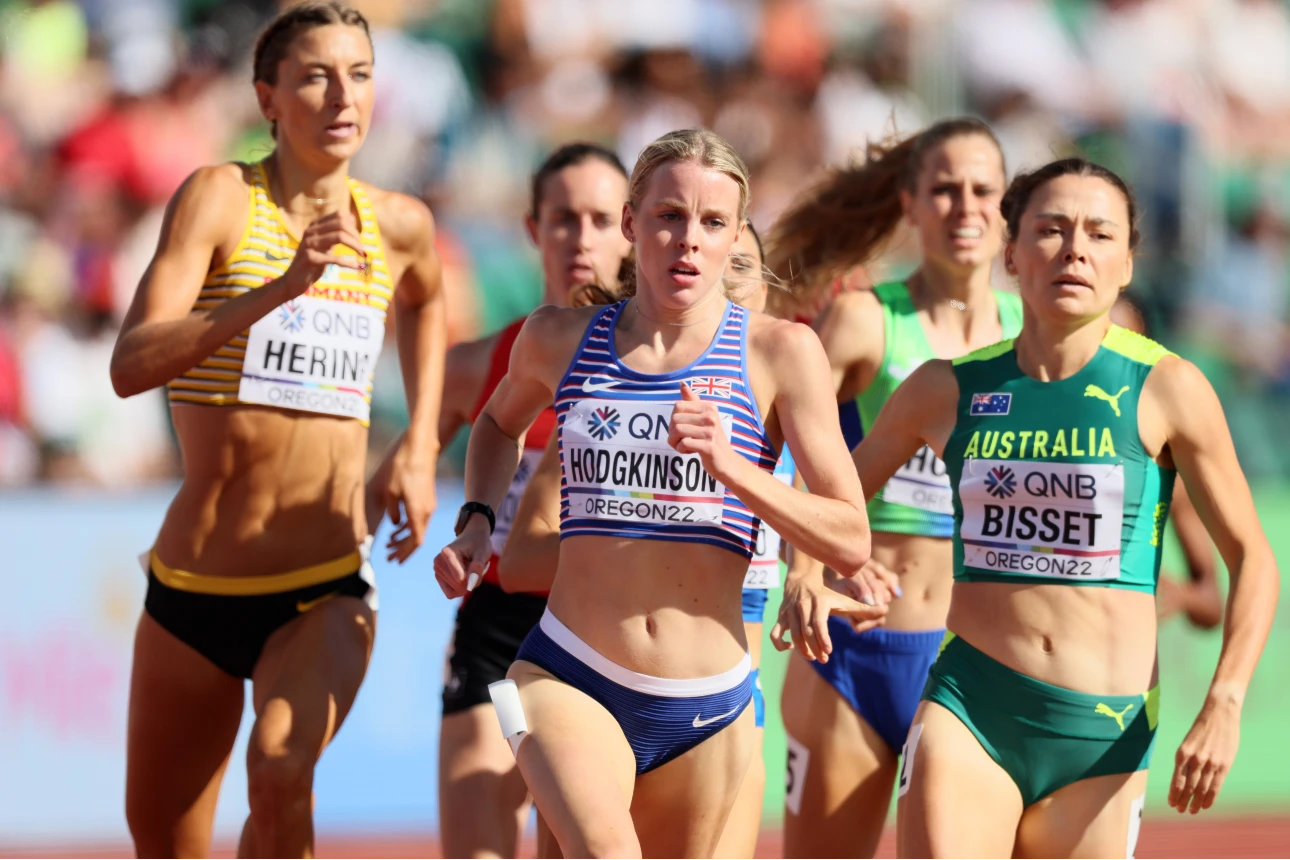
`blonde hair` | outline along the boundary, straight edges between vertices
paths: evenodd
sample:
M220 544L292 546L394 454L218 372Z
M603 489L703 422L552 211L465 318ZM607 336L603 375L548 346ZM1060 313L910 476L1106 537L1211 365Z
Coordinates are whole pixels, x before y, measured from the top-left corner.
M750 183L746 166L731 144L713 131L701 128L674 131L662 136L647 146L640 154L630 177L628 199L633 210L637 210L643 198L648 181L658 167L669 162L693 162L704 168L718 171L730 176L740 189L739 221L745 220L750 198Z

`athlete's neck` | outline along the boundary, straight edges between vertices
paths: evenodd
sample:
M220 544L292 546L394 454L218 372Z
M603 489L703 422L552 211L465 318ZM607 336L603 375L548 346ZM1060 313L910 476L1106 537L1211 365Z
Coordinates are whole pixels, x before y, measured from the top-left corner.
M279 149L266 159L272 181L276 186L274 196L279 207L296 216L310 220L317 217L347 208L349 203L348 161L339 162L326 169L320 169L306 164Z
M1025 307L1023 328L1015 343L1015 352L1019 368L1028 376L1042 382L1047 382L1069 378L1084 368L1095 356L1111 325L1109 314L1063 327L1037 318L1030 308Z
M568 307L570 304L570 296L573 291L572 289L563 291L554 287L549 281L545 281L543 288L543 296L542 303L559 307Z
M918 269L905 281L915 308L926 313L934 326L960 328L969 336L974 325L983 321L987 324L997 324L997 307L990 280L991 265L976 266L968 272L937 266L932 260L925 260Z
M682 340L697 338L706 343L710 341L724 314L726 303L721 286L715 286L708 294L693 305L685 308L666 308L656 301L650 289L642 281L638 292L628 303L620 316L619 329L630 333L631 339L641 344L650 344L658 352L664 352Z

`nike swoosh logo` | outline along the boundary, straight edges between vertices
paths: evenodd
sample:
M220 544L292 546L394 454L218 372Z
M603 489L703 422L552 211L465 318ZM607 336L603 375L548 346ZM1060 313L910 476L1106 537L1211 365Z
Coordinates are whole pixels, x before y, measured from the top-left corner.
M582 391L585 393L592 393L612 388L618 385L620 381L614 380L609 380L593 383L592 378L588 377L582 384Z
M339 592L331 592L315 599L307 601L297 601L296 608L298 613L303 614L307 612L316 606L339 595Z
M279 256L266 250L264 253L266 260L274 262L282 262L289 261L290 258L286 256Z
M739 706L726 713L704 720L697 713L691 725L696 728L701 728L726 718L736 713L739 709Z

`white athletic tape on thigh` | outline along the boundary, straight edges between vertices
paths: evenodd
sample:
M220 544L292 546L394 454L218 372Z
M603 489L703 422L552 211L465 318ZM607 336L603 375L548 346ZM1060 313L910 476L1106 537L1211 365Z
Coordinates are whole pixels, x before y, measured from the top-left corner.
M379 612L379 593L374 569L370 562L370 554L374 539L374 535L368 535L358 549L362 560L359 571L360 578L368 584L369 590L364 600L373 612Z
M513 754L517 754L520 743L527 734L528 729L516 683L510 678L488 684L488 690L501 726L503 735L511 746Z
M903 797L908 790L911 783L917 748L923 726L921 722L911 726L907 739L902 749L902 761L898 781L898 797Z
M1126 860L1134 860L1141 824L1145 800L1145 794L1135 799L1132 803L1130 809L1129 824L1126 845Z
M794 815L800 815L801 804L810 757L810 750L790 735L785 733L787 748L787 762L785 806Z

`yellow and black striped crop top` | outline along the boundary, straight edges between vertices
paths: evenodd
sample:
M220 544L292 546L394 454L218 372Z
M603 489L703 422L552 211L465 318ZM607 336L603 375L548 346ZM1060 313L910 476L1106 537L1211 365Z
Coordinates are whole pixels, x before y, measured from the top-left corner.
M367 269L362 271L332 265L305 294L279 307L191 369L167 384L170 402L221 406L249 403L356 418L367 425L370 412L372 370L379 355L387 309L393 297L393 286L374 207L358 182L352 178L347 181L360 218L362 243L367 256ZM283 276L297 250L298 240L288 231L270 191L264 163L252 165L248 221L241 239L228 259L208 274L193 309L209 309ZM336 253L353 253L338 247Z

